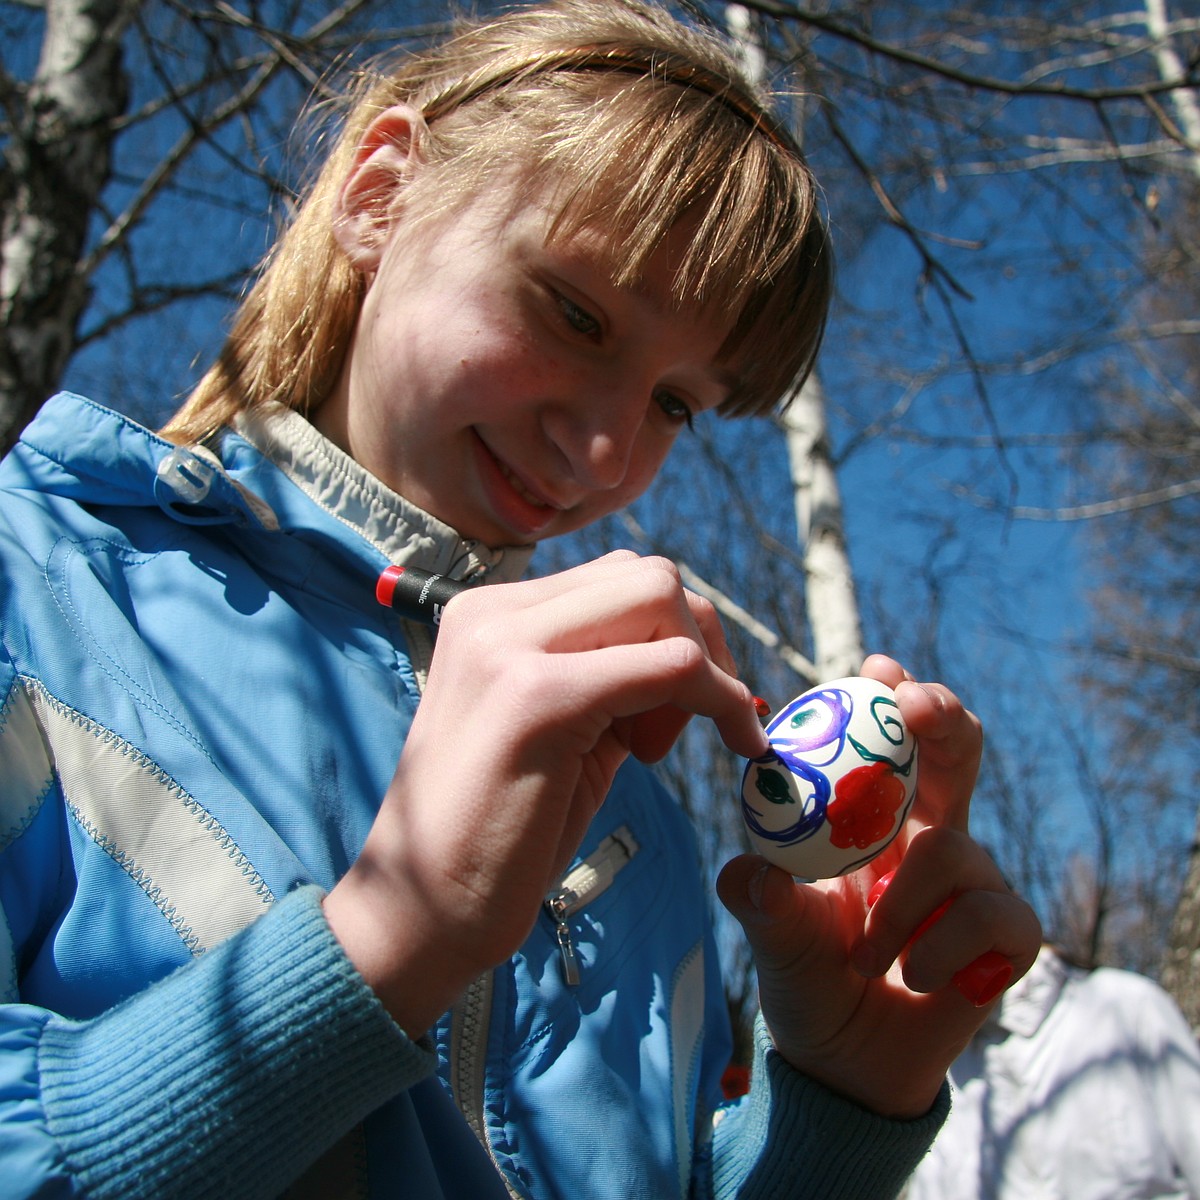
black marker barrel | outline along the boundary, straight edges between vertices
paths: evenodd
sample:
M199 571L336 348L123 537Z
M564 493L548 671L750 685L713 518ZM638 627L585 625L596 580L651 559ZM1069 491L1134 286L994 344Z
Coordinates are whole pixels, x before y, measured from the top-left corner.
M439 625L445 605L454 597L473 585L416 568L390 566L381 573L376 586L376 597L380 603L395 610L405 617L433 625Z

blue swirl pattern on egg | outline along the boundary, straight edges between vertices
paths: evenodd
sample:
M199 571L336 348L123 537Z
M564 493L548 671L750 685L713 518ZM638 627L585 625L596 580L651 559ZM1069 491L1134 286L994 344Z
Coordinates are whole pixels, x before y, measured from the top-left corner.
M795 876L808 879L825 878L847 873L869 862L894 839L909 811L916 791L917 744L901 718L894 692L884 684L859 676L824 683L789 702L766 726L771 752L746 764L741 789L742 815L754 849Z

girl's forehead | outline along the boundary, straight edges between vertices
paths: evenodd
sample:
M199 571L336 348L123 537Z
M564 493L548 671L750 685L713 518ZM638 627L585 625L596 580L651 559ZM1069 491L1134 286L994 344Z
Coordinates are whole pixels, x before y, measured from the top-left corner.
M634 287L642 286L642 272L630 273L627 256L621 253L622 231L606 224L602 216L574 211L566 188L533 180L515 170L481 183L477 188L448 200L439 191L436 179L429 180L423 196L419 196L415 204L405 202L399 225L409 224L416 234L433 236L452 231L456 237L492 238L499 234L518 235L524 242L533 242L559 255L607 272Z
M416 180L403 186L406 193L416 186L416 205L404 204L419 219L447 214L474 224L489 224L533 218L543 223L547 242L560 247L569 247L598 261L603 260L623 282L635 283L651 254L668 241L681 250L691 245L700 222L700 214L649 202L640 207L623 203L631 185L627 179L618 187L613 179L582 178L575 167L547 169L519 159L500 166L493 162L467 163L464 175L453 178L464 165L453 161L423 165Z
M422 181L424 194L415 206L405 205L399 224L418 237L452 234L454 242L484 248L503 240L506 245L523 247L527 257L535 253L579 268L610 287L637 295L659 313L707 327L719 349L714 358L730 379L730 391L742 378L745 357L740 349L725 346L742 309L742 297L703 297L691 284L698 233L706 214L703 206L686 212L671 225L657 226L639 254L630 253L628 230L607 220L602 207L575 207L571 183L539 181L512 167L485 185L447 199L437 186L436 170Z
M579 225L561 224L552 217L545 234L545 245L568 259L576 260L608 276L613 285L642 297L660 312L684 313L695 319L705 316L705 306L679 286L680 276L693 243L699 217L684 217L675 225L665 230L645 258L632 263L623 251L623 230L604 227L599 221Z

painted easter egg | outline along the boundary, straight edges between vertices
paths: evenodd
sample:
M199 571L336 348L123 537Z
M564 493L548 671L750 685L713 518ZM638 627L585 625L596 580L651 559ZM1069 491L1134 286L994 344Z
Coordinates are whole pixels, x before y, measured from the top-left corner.
M853 871L879 854L894 838L912 806L917 778L917 743L901 718L893 690L874 680L851 676L812 688L783 707L766 726L771 752L747 763L742 782L742 814L754 850L778 866L803 879L829 878Z

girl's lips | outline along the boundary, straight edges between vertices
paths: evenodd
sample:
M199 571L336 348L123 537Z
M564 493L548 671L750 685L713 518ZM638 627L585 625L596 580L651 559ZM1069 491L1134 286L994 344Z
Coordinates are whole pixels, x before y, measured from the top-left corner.
M483 490L497 520L526 538L542 531L561 511L559 507L535 493L504 463L495 456L477 434L475 440Z
M554 507L528 489L520 478L505 463L498 463L501 472L521 497L534 506L547 508Z

